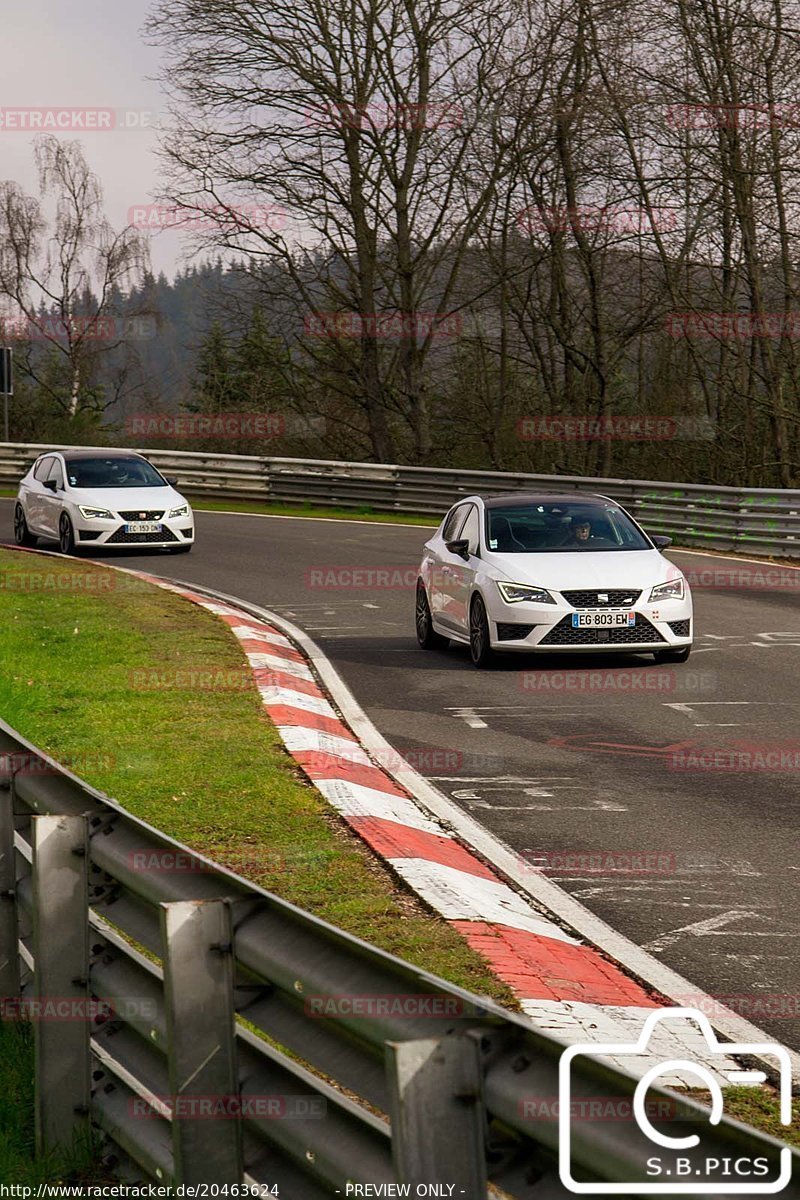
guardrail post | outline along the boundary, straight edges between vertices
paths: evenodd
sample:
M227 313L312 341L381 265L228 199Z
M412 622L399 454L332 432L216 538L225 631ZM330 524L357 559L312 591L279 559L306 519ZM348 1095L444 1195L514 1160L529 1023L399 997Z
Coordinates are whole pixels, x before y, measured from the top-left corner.
M173 1107L172 1134L176 1184L240 1184L243 1178L242 1144L235 1032L233 936L230 905L223 900L164 903L161 908L170 1090Z
M76 1133L88 1126L90 1095L90 1053L91 1015L89 1009L88 823L85 817L35 816L32 820L33 876L32 881L34 978L32 996L34 1003L36 1145L40 1154L69 1144Z
M452 1185L451 1195L477 1198L487 1196L487 1174L485 1144L485 1114L482 1096L482 1074L478 1039L467 1035L455 1035L442 1038L387 1043L386 1055L389 1090L393 1158L398 1181L415 1187L434 1184Z
M0 780L0 1000L18 996L20 991L20 978L18 944L18 927L16 901L16 879L14 839L13 793L10 780Z

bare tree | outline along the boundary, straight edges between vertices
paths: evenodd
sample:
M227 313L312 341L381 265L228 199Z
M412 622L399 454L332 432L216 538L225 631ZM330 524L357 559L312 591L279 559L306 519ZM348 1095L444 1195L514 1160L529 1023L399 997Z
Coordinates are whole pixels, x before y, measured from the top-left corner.
M101 185L88 166L80 144L49 136L36 140L35 153L39 176L39 198L29 196L13 181L0 182L0 293L12 306L7 318L10 329L21 323L25 350L21 368L72 418L85 406L103 407L92 392L94 370L100 356L117 351L125 340L125 325L113 321L119 289L146 268L148 248L140 233L128 227L116 234L103 214ZM52 362L62 365L67 383L63 389L54 384ZM113 401L119 398L121 384L117 368ZM53 218L48 217L47 204L54 204Z
M357 0L344 6L325 0L308 7L280 0L266 8L255 0L180 0L163 5L150 28L168 50L167 80L173 91L178 119L165 147L170 167L170 199L188 209L207 209L216 216L212 243L248 256L252 268L279 258L299 300L298 321L322 310L351 315L352 322L321 330L336 339L340 387L363 410L374 456L389 461L405 439L416 461L426 461L431 451L431 413L424 366L443 331L442 319L451 311L469 245L481 226L508 161L497 110L510 75L528 69L521 58L498 67L517 13L486 0ZM331 347L312 335L302 342L311 378L318 366L332 383ZM247 202L266 203L289 216L285 229L247 219ZM396 315L400 321L391 336L379 336Z

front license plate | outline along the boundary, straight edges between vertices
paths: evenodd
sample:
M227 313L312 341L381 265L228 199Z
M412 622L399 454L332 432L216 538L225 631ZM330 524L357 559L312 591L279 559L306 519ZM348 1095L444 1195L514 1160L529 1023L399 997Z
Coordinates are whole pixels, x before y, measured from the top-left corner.
M163 527L161 523L151 522L144 522L140 521L128 523L124 526L124 532L129 534L142 533L158 533L162 532Z
M572 613L572 628L605 628L634 626L636 621L636 615L634 611L611 610L601 610L576 613Z

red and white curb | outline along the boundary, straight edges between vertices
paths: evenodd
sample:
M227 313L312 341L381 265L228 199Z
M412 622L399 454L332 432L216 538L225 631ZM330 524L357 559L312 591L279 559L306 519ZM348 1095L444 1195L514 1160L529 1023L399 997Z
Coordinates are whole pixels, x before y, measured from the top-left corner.
M319 685L304 653L273 625L233 605L148 575L147 579L199 605L221 618L239 641L251 667L265 709L278 730L286 748L314 785L360 837L435 911L448 921L514 991L535 1027L567 1043L635 1043L648 1016L672 1002L632 978L616 961L565 929L510 886L366 752ZM711 1051L699 1026L683 1021L656 1024L648 1054L636 1060L637 1074L665 1060L686 1059L705 1065L724 1086L726 1073L739 1069L736 1060ZM698 1086L697 1076L676 1070L661 1077L664 1083ZM607 1061L630 1071L631 1061L610 1056Z

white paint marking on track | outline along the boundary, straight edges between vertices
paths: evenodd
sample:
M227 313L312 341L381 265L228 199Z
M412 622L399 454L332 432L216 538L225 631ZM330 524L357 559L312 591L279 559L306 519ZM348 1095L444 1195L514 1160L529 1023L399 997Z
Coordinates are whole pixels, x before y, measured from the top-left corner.
M398 823L404 826L446 838L452 838L452 834L431 817L426 816L409 798L377 790L346 780L332 778L314 780L315 785L342 815L349 817L379 818Z
M279 726L278 729L281 737L289 752L315 752L331 755L359 765L374 765L358 743L349 739L303 726Z
M270 686L263 686L258 689L265 705L282 705L337 719L337 715L331 704L324 697L310 695L292 690L286 687Z
M268 628L248 625L232 626L232 631L240 640L265 640L275 645L283 646L288 649L293 649L291 642L283 635Z
M593 1042L610 1043L635 1042L641 1033L643 1024L654 1010L646 1007L598 1005L583 1002L527 999L522 1001L523 1010L538 1028L570 1044ZM739 1069L739 1064L729 1057L711 1053L698 1025L684 1019L677 1019L673 1022L658 1022L650 1042L651 1053L629 1058L598 1055L598 1061L606 1062L640 1076L659 1062L689 1058L710 1069L720 1086L727 1086L726 1073ZM661 1076L657 1082L665 1085L697 1087L701 1085L697 1076L687 1073Z
M313 672L303 663L299 663L293 660L260 652L248 652L246 656L251 666L257 669L273 669L305 680L314 681Z
M581 944L553 922L535 913L530 904L503 882L485 879L449 866L418 858L388 859L396 871L437 911L447 919L473 921L503 925L577 946Z
M682 936L686 934L698 937L715 934L724 929L727 934L727 927L736 921L743 918L749 918L758 919L759 913L750 910L733 909L699 921L675 929L665 933L645 944L642 948L652 951L659 951L667 948L680 940ZM731 932L736 936L765 936L763 931L747 933L737 930Z

